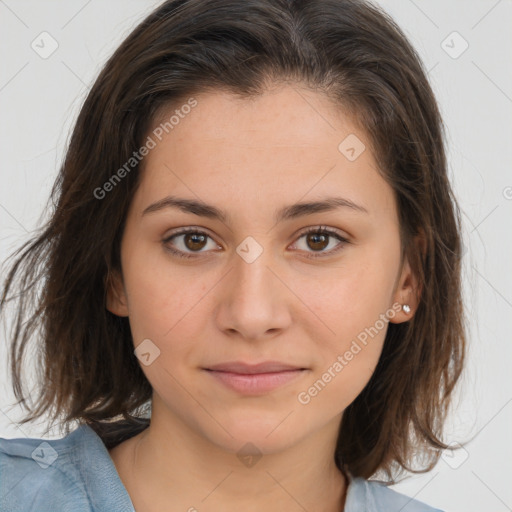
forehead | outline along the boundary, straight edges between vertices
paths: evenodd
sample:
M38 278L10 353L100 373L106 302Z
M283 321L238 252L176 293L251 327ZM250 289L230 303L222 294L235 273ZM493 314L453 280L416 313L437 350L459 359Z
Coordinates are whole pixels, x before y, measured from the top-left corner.
M162 126L173 116L175 125L168 132L173 131L175 141L190 135L190 131L199 129L209 140L222 139L228 135L239 142L251 145L262 143L269 146L269 128L275 145L289 144L297 147L300 142L316 145L324 139L327 131L333 135L345 129L355 129L355 120L344 111L343 106L334 102L322 93L308 89L299 84L274 86L256 95L243 96L220 89L212 89L201 92L192 96L196 106L189 109L186 104L191 102L191 98L183 97L168 107L162 107L153 127Z
M296 202L301 198L314 199L337 192L370 209L391 209L392 191L380 175L366 133L325 96L296 86L283 86L250 98L244 98L222 91L210 91L194 95L195 107L181 109L178 102L162 113L150 132L157 143L143 161L141 186L138 192L141 208L171 192L198 198L217 198L219 204L252 204L260 210L271 203ZM184 98L182 105L188 105L190 99ZM153 136L156 130L160 138Z

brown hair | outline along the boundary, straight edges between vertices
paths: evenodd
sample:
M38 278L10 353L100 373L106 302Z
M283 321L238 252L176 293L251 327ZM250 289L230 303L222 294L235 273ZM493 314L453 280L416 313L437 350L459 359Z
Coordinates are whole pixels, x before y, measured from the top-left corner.
M106 309L106 292L114 270L120 270L120 244L128 207L140 180L139 165L114 185L105 200L93 192L102 187L142 144L162 108L204 90L221 89L246 97L260 94L268 84L283 81L302 84L332 99L347 112L351 112L368 134L382 174L394 190L399 214L402 249L418 278L422 291L418 308L410 322L389 325L379 365L363 391L344 412L335 459L339 467L343 462L353 475L368 478L380 469L390 477L395 470L426 471L432 468L446 444L440 439L454 388L463 368L466 338L461 288L461 227L459 210L448 179L442 119L420 58L395 22L376 6L359 0L168 0L140 23L109 59L91 89L77 119L63 164L51 194L52 216L36 236L11 255L17 257L8 273L0 304L2 311L13 298L19 300L13 324L10 367L16 399L31 413L22 424L51 410L53 422L62 414L64 422L89 423L109 448L147 427L150 421L143 414L153 391L136 359L128 319L115 316ZM26 405L21 376L23 357L27 342L36 331L40 389L37 406ZM424 454L422 470L411 465L417 454ZM424 238L424 255L413 241L420 235ZM16 297L7 296L12 288L20 290Z

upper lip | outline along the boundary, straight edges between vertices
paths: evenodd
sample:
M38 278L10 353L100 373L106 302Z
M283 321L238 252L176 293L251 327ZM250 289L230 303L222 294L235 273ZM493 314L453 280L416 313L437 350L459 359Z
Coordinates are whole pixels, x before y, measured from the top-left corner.
M284 371L299 370L305 369L306 368L275 361L268 361L256 364L250 364L242 362L228 362L215 365L205 368L208 370L218 371L242 374L256 374L278 372Z

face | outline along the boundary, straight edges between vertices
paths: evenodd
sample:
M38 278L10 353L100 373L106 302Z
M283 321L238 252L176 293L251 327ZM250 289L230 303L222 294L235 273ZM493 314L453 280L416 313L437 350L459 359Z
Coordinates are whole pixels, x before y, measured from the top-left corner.
M344 410L358 395L369 380L379 360L389 320L400 323L411 317L398 310L397 303L416 305L409 291L414 282L407 261L401 266L398 216L392 189L380 175L367 136L322 95L296 86L282 86L249 101L223 92L206 92L195 96L195 107L183 109L167 133L156 125L150 135L155 143L144 160L140 185L131 204L121 247L122 277L109 293L108 308L115 314L128 317L141 366L153 388L152 424L171 425L233 453L249 440L264 453L271 453L323 432L336 433ZM175 111L175 105L162 118L169 119ZM297 208L296 203L319 203ZM273 362L258 368L251 365Z

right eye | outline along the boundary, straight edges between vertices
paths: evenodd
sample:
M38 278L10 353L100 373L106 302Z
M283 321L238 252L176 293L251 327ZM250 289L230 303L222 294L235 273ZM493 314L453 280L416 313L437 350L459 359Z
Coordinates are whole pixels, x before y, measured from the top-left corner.
M213 241L207 233L201 231L196 228L183 228L162 240L166 250L179 257L186 258L192 258L196 257L194 253L198 253L207 252L202 250L207 244L208 237ZM179 241L174 242L175 238Z

